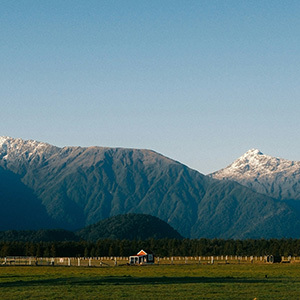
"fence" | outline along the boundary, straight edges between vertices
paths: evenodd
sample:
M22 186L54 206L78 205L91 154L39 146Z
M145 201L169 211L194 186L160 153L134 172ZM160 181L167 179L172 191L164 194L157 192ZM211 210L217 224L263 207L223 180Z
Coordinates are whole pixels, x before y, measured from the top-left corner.
M40 258L34 257L10 256L8 257L0 258L0 265L14 265L23 266L27 265L32 266L66 266L89 267L109 267L126 265L128 262L128 257L53 257L38 257ZM249 264L270 263L277 262L272 255L270 256L235 256L223 255L221 256L208 256L186 257L155 257L155 264L183 265L184 264L188 265L195 264ZM300 257L289 256L287 257L282 256L279 260L283 263L300 263Z

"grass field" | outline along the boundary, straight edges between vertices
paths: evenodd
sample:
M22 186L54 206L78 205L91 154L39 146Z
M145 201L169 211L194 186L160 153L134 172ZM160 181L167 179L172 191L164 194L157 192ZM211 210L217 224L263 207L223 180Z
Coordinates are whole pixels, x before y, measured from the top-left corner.
M196 265L163 265L141 266L127 266L92 268L85 267L31 266L0 266L0 299L115 299L243 299L271 300L280 299L300 299L300 264L231 264Z

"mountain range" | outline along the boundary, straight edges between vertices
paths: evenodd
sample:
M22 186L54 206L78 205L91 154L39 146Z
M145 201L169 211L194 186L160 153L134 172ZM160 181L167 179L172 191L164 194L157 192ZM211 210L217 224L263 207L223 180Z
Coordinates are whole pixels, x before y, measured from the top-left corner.
M37 141L0 137L0 218L0 230L17 229L61 228L75 230L115 215L134 213L150 214L168 223L184 237L195 238L264 238L299 237L300 227L299 212L286 202L271 197L267 194L259 193L234 181L215 179L217 173L206 176L180 163L151 150L98 147L65 147L61 148Z

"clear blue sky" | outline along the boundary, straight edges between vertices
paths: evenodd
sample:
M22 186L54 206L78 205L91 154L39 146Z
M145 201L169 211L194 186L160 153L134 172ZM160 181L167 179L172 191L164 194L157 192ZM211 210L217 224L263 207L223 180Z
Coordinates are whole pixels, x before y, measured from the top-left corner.
M239 0L208 1L120 0L96 1L56 0L30 1L0 0L0 94L1 112L0 135L39 140L59 146L72 145L89 146L93 145L152 149L185 164L206 174L224 167L251 148L259 148L263 153L300 161L300 1L245 1Z

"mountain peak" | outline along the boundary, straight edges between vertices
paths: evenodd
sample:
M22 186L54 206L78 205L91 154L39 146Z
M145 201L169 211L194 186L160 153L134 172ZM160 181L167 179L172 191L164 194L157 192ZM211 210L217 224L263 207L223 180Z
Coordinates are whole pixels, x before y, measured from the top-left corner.
M247 151L247 152L237 159L231 164L225 168L218 171L209 176L219 179L225 179L225 178L238 181L236 177L260 176L267 173L274 171L280 167L282 163L286 161L282 159L277 158L264 154L258 149L253 148Z
M56 147L47 143L41 142L34 140L25 140L21 138L14 138L6 136L0 136L0 147L4 145L6 145L13 148L14 149L16 149L20 147L35 148L41 148L50 146L51 147Z
M250 156L263 155L263 153L258 149L253 148L253 149L248 150L243 156Z
M0 145L2 145L9 139L11 139L9 137L5 136L0 136Z
M0 137L0 167L4 167L5 169L9 169L14 172L23 175L29 165L36 166L42 164L60 149L47 143L40 142L33 140L24 140L20 138L15 138L4 136Z
M251 188L258 192L266 194L278 199L300 199L300 193L298 188L300 180L300 161L293 161L264 154L257 149L251 149L237 159L229 166L209 175L212 177L218 179L229 179Z

